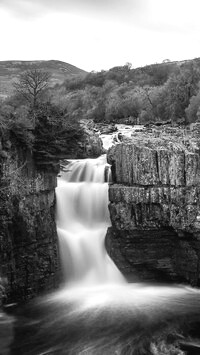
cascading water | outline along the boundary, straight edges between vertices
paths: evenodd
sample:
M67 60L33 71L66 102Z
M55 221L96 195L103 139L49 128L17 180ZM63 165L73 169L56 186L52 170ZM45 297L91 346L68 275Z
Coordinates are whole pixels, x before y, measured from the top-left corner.
M92 160L74 161L67 165L67 171L58 179L57 198L57 225L60 242L60 249L64 275L64 283L61 289L51 295L47 295L31 304L24 307L16 325L15 341L12 350L12 355L45 355L108 355L183 354L173 347L163 348L162 342L160 352L155 345L156 341L172 330L176 329L185 322L200 320L200 291L188 287L168 286L159 286L140 284L127 284L121 274L106 253L104 246L104 239L107 228L110 224L108 209L108 186L105 182L105 176L108 172L105 157Z
M80 285L89 285L109 283L123 283L124 279L121 274L107 254L104 245L104 240L107 228L110 224L108 208L108 185L105 181L106 168L106 155L96 159L89 159L71 162L67 167L68 171L61 176L58 180L58 185L56 194L57 198L57 229L60 242L61 259L66 282L71 284Z

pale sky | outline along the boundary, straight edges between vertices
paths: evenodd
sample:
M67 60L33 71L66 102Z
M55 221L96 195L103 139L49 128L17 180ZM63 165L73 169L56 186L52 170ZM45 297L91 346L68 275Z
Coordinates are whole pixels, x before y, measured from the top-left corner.
M87 71L107 69L130 62L134 68L148 64L161 62L166 59L175 60L191 59L200 56L200 0L0 0L0 31L1 35L0 46L0 60L48 60L52 59L64 61Z

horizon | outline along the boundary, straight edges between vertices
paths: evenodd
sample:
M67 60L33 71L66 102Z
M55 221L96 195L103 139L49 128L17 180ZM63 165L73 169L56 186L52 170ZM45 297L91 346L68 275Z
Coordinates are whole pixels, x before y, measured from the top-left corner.
M105 71L109 71L111 69L119 66L123 66L127 64L132 64L127 61L127 62L121 65L117 65L106 69L88 71L83 68L77 66L73 64L62 60L56 59L32 59L28 60L22 59L10 59L6 60L0 60L0 64L2 62L50 62L48 61L57 62L61 62L66 64L71 65L75 67L88 73L95 72ZM179 60L167 60L166 63L164 59L162 62L150 63L148 63L148 64L135 67L131 66L131 69L137 69L142 68L146 66L155 65L167 64L172 63L178 63L200 59L200 57L196 57L194 58L190 58Z
M167 59L171 61L182 61L200 57L199 44L200 25L198 20L200 7L198 0L161 0L124 0L123 3L119 0L65 0L15 0L14 5L12 0L1 0L0 9L0 28L2 35L0 61L17 61L50 60L55 57L59 60L70 64L89 72L105 70L117 66L122 66L129 62L135 68L162 62Z

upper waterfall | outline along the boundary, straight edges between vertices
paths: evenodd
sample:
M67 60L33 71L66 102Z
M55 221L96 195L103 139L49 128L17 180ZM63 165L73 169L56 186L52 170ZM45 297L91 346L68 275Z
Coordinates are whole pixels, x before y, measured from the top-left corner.
M66 283L90 285L106 283L122 283L124 279L120 272L107 254L104 245L104 240L108 226L110 225L110 221L108 207L108 185L107 181L109 180L108 165L106 161L106 155L96 159L86 159L78 161L71 161L58 180L58 186L56 190L57 200L57 228L59 237L61 258Z

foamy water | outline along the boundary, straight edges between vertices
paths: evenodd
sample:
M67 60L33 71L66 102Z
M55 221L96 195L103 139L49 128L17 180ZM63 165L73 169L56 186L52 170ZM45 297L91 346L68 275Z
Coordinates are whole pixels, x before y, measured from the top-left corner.
M57 228L60 244L61 257L66 285L71 284L75 286L82 284L83 286L117 282L124 283L124 278L106 252L104 245L104 241L107 229L110 224L110 219L108 209L108 184L105 180L106 155L97 159L87 159L80 161L75 161L70 163L67 168L68 171L59 178L56 192L57 200Z

